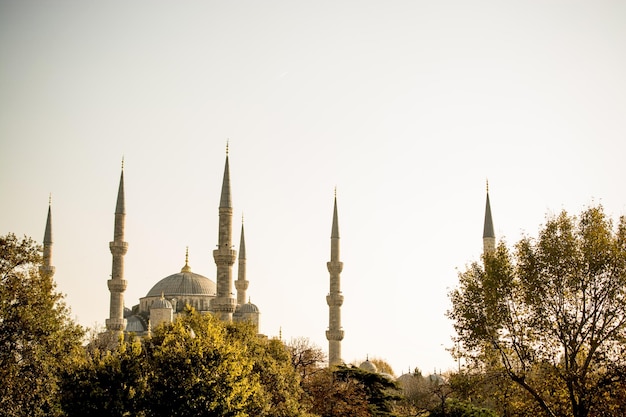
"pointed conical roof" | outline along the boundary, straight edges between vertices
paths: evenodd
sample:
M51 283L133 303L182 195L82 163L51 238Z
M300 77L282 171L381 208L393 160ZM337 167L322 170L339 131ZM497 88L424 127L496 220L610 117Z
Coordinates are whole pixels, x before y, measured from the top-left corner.
M495 234L493 224L490 205L489 194L487 189L486 201L485 216L484 225L483 238L495 238Z
M118 191L117 201L116 205L115 214L125 214L125 208L124 185L124 174L123 167L122 169Z
M243 223L242 221L241 232L239 250L239 259L246 259L245 246L244 227Z
M220 204L219 208L232 208L231 194L230 189L229 161L227 152L226 159L222 186Z
M47 216L46 224L43 242L45 244L51 244L53 243L52 238L52 230L51 209L51 205L49 202L49 206Z
M336 194L335 192L334 207L332 225L331 238L339 238L338 214L337 209L337 199Z

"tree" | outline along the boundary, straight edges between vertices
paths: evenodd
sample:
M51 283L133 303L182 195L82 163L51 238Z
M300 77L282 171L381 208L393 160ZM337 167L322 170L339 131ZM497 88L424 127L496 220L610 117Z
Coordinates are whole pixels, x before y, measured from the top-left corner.
M394 416L393 410L395 401L399 400L398 387L394 381L381 374L365 371L355 367L341 365L331 369L325 368L321 371L316 373L310 378L305 387L312 405L312 412L323 417L336 417L345 416L358 417L381 416Z
M399 393L399 388L395 381L382 374L366 371L353 367L339 366L334 371L335 379L341 381L355 381L364 393L373 416L393 416L393 406L395 401L400 399Z
M41 261L40 248L32 239L25 237L20 240L13 233L0 237L0 382L0 414L7 416L33 416L56 415L60 412L57 399L60 372L71 362L81 343L84 331L70 319L69 311L63 301L63 296L55 291L55 285L50 274L40 274L38 270Z
M379 358L370 358L369 361L376 366L377 369L379 373L383 373L395 377L395 374L392 367L391 366L386 360Z
M152 370L149 380L148 416L168 415L173 416L235 416L244 415L248 407L257 403L260 387L258 376L252 373L253 362L240 338L228 337L225 326L212 315L202 315L193 310L169 325L156 329L154 336L146 344L149 366Z
M191 415L213 417L223 416L298 417L307 415L301 402L302 392L298 375L292 366L287 348L278 340L269 340L256 334L254 327L245 323L225 324L209 314L199 314L192 307L171 323L159 326L152 337L141 340L131 335L125 335L113 351L101 351L97 348L86 349L86 359L65 374L62 406L68 416L88 415L187 416Z
M234 323L226 327L227 331L232 337L242 340L246 348L247 355L254 363L252 373L257 376L260 384L259 398L262 400L256 403L256 408L250 410L250 415L259 416L286 417L306 416L307 406L303 400L304 393L301 386L299 373L292 363L292 357L290 349L279 339L269 339L259 336L256 332L256 328L246 323Z
M432 411L427 415L430 417L496 417L499 415L490 409L476 407L470 403L459 401L455 399L448 399L446 402L446 406L445 411L442 407Z
M460 354L488 366L501 368L509 379L526 391L546 416L566 415L587 417L615 384L622 383L626 361L624 340L626 336L626 219L621 217L616 227L600 206L586 209L578 217L562 212L558 216L549 218L536 239L523 237L512 252L501 242L495 252L484 255L483 264L474 263L459 275L459 287L451 292L452 309L447 314L453 321L460 343Z
M450 374L448 380L455 399L485 409L493 410L496 414L505 417L522 417L532 414L541 414L541 411L526 391L520 390L506 375L500 368L488 366L481 369L466 369L460 372Z
M145 416L145 407L149 397L147 383L150 370L147 366L146 352L139 339L131 335L124 335L114 350L102 350L92 344L87 347L81 360L76 360L73 366L65 370L62 380L60 398L62 409L67 417L83 417L109 415L114 416L130 415L135 416ZM91 341L97 343L98 339Z
M370 417L372 415L367 398L358 381L347 379L341 379L335 378L335 373L332 369L324 368L309 377L304 386L307 393L310 404L311 410L314 414L323 417Z
M292 365L300 376L301 382L306 381L308 377L321 369L326 360L326 356L321 348L313 343L307 338L299 337L292 340L286 345L290 355Z

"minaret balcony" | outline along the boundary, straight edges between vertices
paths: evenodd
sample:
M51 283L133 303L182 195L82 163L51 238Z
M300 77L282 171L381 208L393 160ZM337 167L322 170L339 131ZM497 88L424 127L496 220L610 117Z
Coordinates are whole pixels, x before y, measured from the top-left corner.
M249 281L248 280L244 280L238 279L234 281L234 284L236 288L238 291L247 290L249 285Z
M127 287L127 281L125 280L115 279L111 279L107 281L108 289L109 287L110 292L120 292L120 293L125 291Z
M326 332L326 336L327 340L332 341L339 341L343 340L344 336L344 331L342 330L327 330Z
M327 303L329 307L338 307L342 306L344 300L344 296L341 294L330 294L326 296Z
M214 312L234 312L237 306L237 299L230 297L217 297L210 300L210 309Z
M339 274L342 272L343 266L343 262L331 261L332 262L327 262L327 268L330 274Z
M105 320L107 330L112 331L124 331L126 327L127 321L126 319L112 318L110 318Z
M213 251L213 255L216 265L233 265L235 261L236 257L236 251L232 249L222 250L224 249L218 249Z
M119 241L113 241L109 243L110 250L113 255L125 255L127 252L128 247L128 243L127 242Z

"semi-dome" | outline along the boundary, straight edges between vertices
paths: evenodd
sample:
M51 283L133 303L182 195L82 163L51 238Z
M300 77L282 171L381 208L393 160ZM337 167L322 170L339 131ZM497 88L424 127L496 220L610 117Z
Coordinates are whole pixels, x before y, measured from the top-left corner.
M249 302L247 303L239 306L236 311L243 314L258 313L260 312L258 307L254 304L253 304Z
M169 276L161 280L156 284L152 288L145 297L159 297L162 295L168 298L184 295L198 295L215 296L216 292L216 283L204 276L192 272L187 264L180 272Z
M162 298L155 300L152 304L150 308L153 309L172 309L172 304L166 299L162 297Z
M147 324L144 318L138 315L133 315L128 318L126 327L125 331L128 332L141 333L147 330Z

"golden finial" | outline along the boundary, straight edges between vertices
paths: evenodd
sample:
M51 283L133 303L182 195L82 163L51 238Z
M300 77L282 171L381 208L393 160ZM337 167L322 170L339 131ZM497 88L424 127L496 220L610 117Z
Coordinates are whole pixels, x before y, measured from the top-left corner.
M488 194L489 190L489 186L488 179L486 179L486 191Z
M181 273L186 273L191 272L191 269L188 263L188 245L186 248L185 260L185 264L183 268L181 269Z
M241 220L243 226L244 220L244 215L242 211L242 215Z
M280 326L279 329L279 340L282 340L282 326Z
M334 196L336 199L337 195L337 187L335 184L334 191Z
M124 155L123 157L122 155L121 166L122 172L124 169Z
M52 196L51 198L51 192L49 195L49 205L51 205L51 200Z
M226 150L226 156L228 156L229 152L229 140L227 137Z

